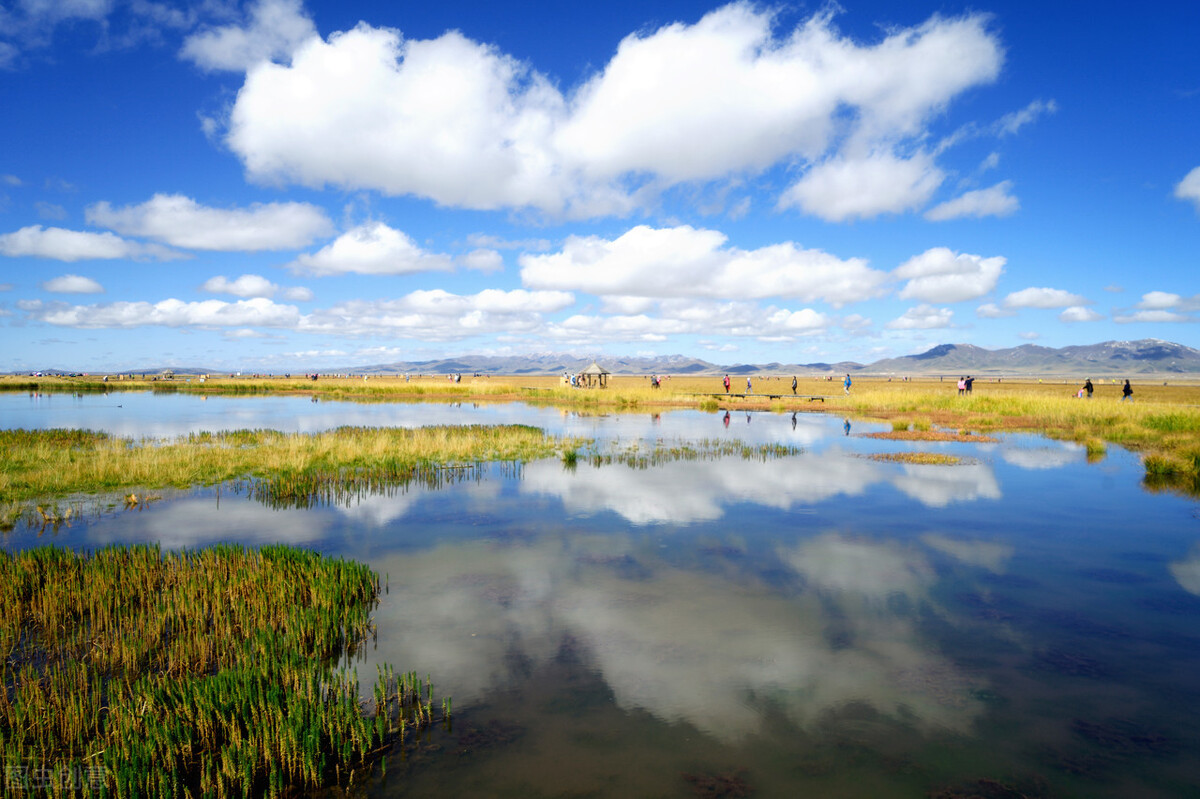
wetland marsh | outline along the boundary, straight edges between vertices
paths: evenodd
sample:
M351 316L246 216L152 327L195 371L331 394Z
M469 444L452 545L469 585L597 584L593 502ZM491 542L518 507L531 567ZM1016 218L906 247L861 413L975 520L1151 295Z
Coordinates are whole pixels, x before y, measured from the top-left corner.
M24 516L2 539L10 553L48 544L75 551L144 543L169 552L230 543L253 547L286 544L367 564L385 583L372 619L377 635L344 662L364 675L387 663L428 675L455 702L452 724L431 726L351 792L362 796L889 796L1168 797L1189 795L1200 782L1200 727L1191 710L1200 694L1200 508L1189 494L1146 491L1143 459L1114 442L1099 453L1072 433L1056 440L1023 431L897 441L891 433L940 427L922 407L877 422L842 413L771 412L771 399L710 412L655 406L652 399L575 409L544 403L350 403L329 398L128 393L36 396L0 394L5 426L29 429L85 428L137 440L263 428L314 435L339 428L517 425L543 431L549 441L590 440L569 460L561 452L480 465L450 480L404 481L313 502L268 502L239 482L164 491L159 501L133 506L96 504L54 525Z

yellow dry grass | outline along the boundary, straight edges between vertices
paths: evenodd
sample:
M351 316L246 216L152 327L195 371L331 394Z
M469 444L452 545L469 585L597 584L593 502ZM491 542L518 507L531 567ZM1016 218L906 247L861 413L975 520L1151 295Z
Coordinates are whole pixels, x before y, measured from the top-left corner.
M417 428L341 428L317 434L286 434L274 431L235 431L227 433L200 433L172 441L139 443L81 431L0 431L0 441L8 455L0 465L0 498L7 502L134 488L183 487L247 478L266 481L274 493L291 491L299 496L307 491L408 480L418 472L439 466L494 461L523 461L549 455L576 443L560 441L533 427L510 425Z
M844 393L840 377L799 376L796 396L792 396L791 375L751 377L752 393L746 393L746 377L731 377L731 393L726 395L719 375L665 377L660 388L652 388L649 376L611 376L605 389L564 386L560 376L464 376L459 384L442 376L323 377L316 381L279 378L223 378L158 381L51 378L39 384L45 390L105 390L142 389L229 394L289 392L368 401L438 400L447 401L522 401L563 405L582 410L689 407L711 410L825 411L854 417L889 421L915 430L1000 431L1031 431L1086 444L1094 457L1103 452L1105 442L1130 448L1144 454L1149 472L1200 482L1200 378L1170 376L1134 380L1134 403L1121 402L1121 384L1115 377L1096 378L1093 399L1076 398L1082 379L1070 379L977 378L972 395L958 396L955 378L910 380L854 377L851 393ZM28 378L2 378L0 389L25 386Z

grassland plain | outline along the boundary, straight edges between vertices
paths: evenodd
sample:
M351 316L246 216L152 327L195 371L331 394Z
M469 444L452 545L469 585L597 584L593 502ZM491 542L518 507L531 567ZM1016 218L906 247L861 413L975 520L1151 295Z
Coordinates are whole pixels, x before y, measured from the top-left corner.
M316 381L281 378L179 378L153 381L88 378L0 378L0 390L60 391L145 390L215 394L302 393L337 399L388 401L421 400L526 401L602 411L688 407L709 410L825 411L859 419L880 419L913 433L932 430L971 432L1031 431L1084 444L1093 458L1102 455L1107 444L1121 445L1141 454L1149 486L1180 489L1192 493L1200 492L1200 380L1172 375L1143 379L1134 385L1134 402L1121 402L1121 383L1116 377L1094 377L1095 393L1091 400L1076 397L1083 382L1076 378L977 378L972 394L958 395L955 379L855 377L849 395L843 391L841 380L812 375L800 376L793 396L790 375L751 376L752 392L744 391L746 377L735 377L730 393L726 395L719 375L667 377L654 389L648 376L612 376L607 388L571 388L556 376L511 376L465 377L459 384L441 376L386 376L322 378Z
M281 545L254 550L222 545L194 551L164 552L153 546L113 546L86 555L51 546L0 555L0 753L4 766L0 793L11 795L98 796L279 796L345 782L377 764L385 750L404 751L405 734L450 716L448 697L435 712L432 684L412 673L397 675L392 667L379 667L371 703L362 702L356 671L334 665L374 635L370 616L380 592L379 577L364 565Z

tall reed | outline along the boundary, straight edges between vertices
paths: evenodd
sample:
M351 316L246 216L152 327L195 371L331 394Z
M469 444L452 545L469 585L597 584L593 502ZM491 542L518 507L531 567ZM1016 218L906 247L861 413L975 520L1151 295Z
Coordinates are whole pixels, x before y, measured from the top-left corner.
M279 545L252 550L225 544L197 551L165 552L152 546L109 547L88 555L52 547L0 555L0 645L4 691L0 691L0 747L8 789L32 792L47 773L70 776L70 792L87 796L268 795L321 788L371 764L402 723L416 730L433 722L432 683L407 676L398 680L391 666L380 668L369 713L361 701L357 673L332 665L374 634L369 615L379 593L378 577L364 565Z

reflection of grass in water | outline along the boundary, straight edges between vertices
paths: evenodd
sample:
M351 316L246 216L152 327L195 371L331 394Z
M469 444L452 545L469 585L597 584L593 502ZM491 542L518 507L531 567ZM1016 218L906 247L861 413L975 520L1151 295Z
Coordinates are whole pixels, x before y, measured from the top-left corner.
M868 433L862 437L889 440L954 442L979 443L994 443L996 439L989 436L974 434L967 431L954 432L938 430L894 430L890 432Z
M432 685L411 674L396 675L390 667L381 668L374 690L373 717L363 711L356 674L332 665L341 654L352 654L374 630L369 617L379 591L378 577L363 565L282 546L251 550L225 545L192 552L163 553L156 547L109 547L87 556L52 547L0 555L0 644L4 690L0 692L0 740L4 761L26 776L46 769L83 779L81 789L113 795L279 795L290 787L312 789L348 778L371 763L380 746L406 727L420 729L433 721Z
M1200 496L1200 445L1188 452L1179 454L1148 455L1143 462L1146 470L1144 485L1152 490L1176 490L1195 496Z
M573 444L549 437L539 429L521 425L485 426L428 426L416 429L347 427L315 434L288 434L267 430L244 430L219 433L198 433L170 441L135 441L87 431L0 431L0 447L7 453L0 465L0 493L11 502L140 487L187 487L248 478L261 484L265 493L274 498L299 498L376 489L381 486L420 479L440 466L495 461L522 461L550 455L561 446Z
M612 451L595 451L586 458L594 466L620 464L639 469L650 468L674 462L712 460L733 457L763 462L773 459L787 457L801 453L803 449L792 445L770 444L753 445L737 440L702 439L692 442L681 442L669 445L659 442L650 447L634 444L624 449Z
M962 458L939 453L919 452L905 452L901 453L877 453L869 456L870 460L925 465L956 465L962 463Z

